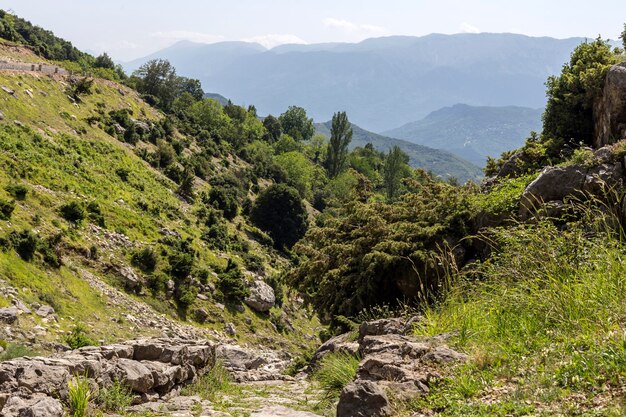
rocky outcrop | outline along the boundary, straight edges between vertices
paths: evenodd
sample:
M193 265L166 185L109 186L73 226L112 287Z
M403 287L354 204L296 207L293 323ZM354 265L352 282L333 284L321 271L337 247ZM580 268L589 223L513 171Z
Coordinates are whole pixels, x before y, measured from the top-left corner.
M431 338L420 341L411 335L411 328L417 317L408 320L396 319L385 319L362 323L359 330L358 351L362 359L359 366L355 380L343 388L337 408L337 417L384 417L392 414L391 398L406 400L428 393L429 380L439 377L438 371L439 367L466 360L467 356L451 349L443 344L443 338ZM323 351L327 352L331 349L327 347Z
M567 208L566 200L571 198L583 200L591 196L602 197L609 189L622 189L624 185L624 163L614 154L612 146L607 146L594 151L593 164L585 165L556 166L544 168L536 179L528 185L522 194L520 202L519 215L522 220L527 220L537 213L551 217L560 217L566 212Z
M221 344L215 350L216 360L220 361L233 377L236 382L264 381L277 380L288 380L293 379L282 372L289 366L290 362L288 357L281 357L279 353L275 351L265 351L258 349L250 350L237 345Z
M622 62L610 68L607 74L602 96L594 104L593 112L594 116L594 147L599 148L626 138L626 63Z
M274 291L271 286L260 280L258 280L253 282L250 288L250 294L244 301L249 307L258 312L265 312L270 310L275 305L275 296Z
M21 358L0 364L0 396L0 415L7 417L40 416L62 416L61 402L66 401L68 396L68 383L73 375L86 375L94 382L94 386L100 388L107 387L115 381L120 381L128 386L137 395L136 402L144 402L151 398L159 398L178 390L181 386L190 382L215 364L215 347L206 341L187 341L167 339L143 339L115 345L83 348L52 357Z

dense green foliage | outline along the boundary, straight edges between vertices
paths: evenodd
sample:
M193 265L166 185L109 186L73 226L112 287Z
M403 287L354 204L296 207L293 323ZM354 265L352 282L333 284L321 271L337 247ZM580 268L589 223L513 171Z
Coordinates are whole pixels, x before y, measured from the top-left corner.
M608 42L599 38L594 41L583 43L575 49L571 56L570 62L564 65L560 76L550 76L546 84L548 100L543 118L544 125L543 133L546 138L555 142L549 146L548 151L555 156L566 144L571 146L588 145L592 143L593 129L593 103L601 92L605 76L610 66L616 62L613 52Z
M260 228L268 233L273 240L276 248L290 248L303 236L306 231L308 222L307 217L307 213L300 196L297 191L291 187L281 184L276 185L272 185L261 193L253 205L251 213L251 220Z
M78 61L82 59L89 58L90 56L80 51L69 42L57 37L51 32L40 27L33 25L28 21L0 9L0 38L15 42L23 43L32 47L37 54L49 59L62 61L66 60L73 61Z
M280 115L279 120L283 132L299 141L305 141L311 139L315 131L312 119L308 118L304 108L296 106L290 106L284 113Z
M324 319L330 321L338 315L353 316L365 308L380 304L395 304L400 300L421 301L431 298L439 287L439 267L436 257L439 247L448 242L453 245L469 231L470 204L466 195L460 188L434 180L425 173L418 172L410 185L410 191L393 204L378 201L367 194L345 204L319 218L317 227L312 228L295 249L304 257L293 275L293 284L308 295Z

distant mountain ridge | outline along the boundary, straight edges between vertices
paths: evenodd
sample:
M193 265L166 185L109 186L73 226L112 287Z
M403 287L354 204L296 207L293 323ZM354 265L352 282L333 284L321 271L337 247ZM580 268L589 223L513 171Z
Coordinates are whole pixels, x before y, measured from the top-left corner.
M205 90L218 93L238 103L254 103L260 114L280 114L290 105L302 105L315 120L329 120L335 111L345 110L355 123L373 131L385 131L422 118L432 111L459 103L477 106L516 106L540 108L545 105L545 80L550 75L558 73L574 47L586 39L582 38L559 39L495 33L446 35L436 34L420 37L397 36L368 39L357 44L335 43L308 45L284 45L268 50L257 44L241 42L226 42L208 45L183 42L125 65L127 70L132 70L148 60L159 57L169 59L178 69L179 74L200 79Z
M483 175L482 170L477 166L472 163L444 150L436 149L398 139L383 136L366 130L352 123L353 135L349 148L363 147L370 142L376 150L386 152L394 146L400 147L410 158L409 163L412 167L425 169L442 178L446 179L454 177L463 182L470 180L479 180ZM315 124L316 131L330 137L331 120L327 122Z
M431 113L423 119L406 124L398 128L383 132L384 135L405 140L411 142L449 151L460 157L480 166L484 166L487 156L498 157L502 152L520 147L531 131L541 131L541 118L543 110L515 106L497 107L479 107L460 104L449 107L446 107Z

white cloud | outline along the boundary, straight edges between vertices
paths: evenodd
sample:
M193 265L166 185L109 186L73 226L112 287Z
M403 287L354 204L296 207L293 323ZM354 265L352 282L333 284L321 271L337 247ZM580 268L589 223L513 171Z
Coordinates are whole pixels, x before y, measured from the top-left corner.
M168 31L164 32L156 32L149 35L156 38L171 40L187 40L195 42L204 43L213 43L218 42L224 40L224 37L221 35L217 35L199 32L187 31Z
M253 42L258 43L267 48L270 49L276 46L284 44L305 44L309 43L295 35L289 34L265 34L267 35L262 35L241 39L246 42Z
M462 22L459 26L459 29L461 33L478 33L481 31L477 27L470 24L466 22Z
M386 29L382 27L369 24L359 24L343 19L331 18L327 18L323 20L324 25L330 28L337 29L341 30L348 33L353 34L368 36L377 35L383 35L387 33Z

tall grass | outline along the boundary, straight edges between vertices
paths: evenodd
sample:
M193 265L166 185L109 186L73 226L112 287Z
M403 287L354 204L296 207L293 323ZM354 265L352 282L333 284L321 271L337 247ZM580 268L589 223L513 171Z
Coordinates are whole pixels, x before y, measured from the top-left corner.
M89 381L86 375L82 376L76 374L73 379L69 381L68 385L69 391L69 405L72 417L83 417L88 415L89 406L89 402L91 398L91 393L89 385Z
M463 272L450 268L449 287L439 303L426 308L422 320L415 329L416 334L431 336L444 333L452 334L452 344L471 355L471 364L454 369L426 402L428 408L443 401L443 409L451 410L481 403L467 399L487 393L493 384L514 383L516 390L500 399L522 405L544 397L564 407L572 390L584 393L582 402L603 391L621 388L626 382L626 256L619 205L605 204L595 201L592 208L578 204L572 205L580 222L564 224L553 219L492 230L481 236L491 248L492 254L487 260ZM468 382L472 390L459 391L459 382Z
M358 367L360 362L360 358L349 353L341 352L337 352L326 355L321 361L319 369L313 374L313 379L319 383L320 387L324 393L323 403L332 403L338 399L343 388L348 384L353 381L357 373Z
M131 405L133 398L133 394L131 389L116 379L109 387L101 389L99 392L97 400L100 405L104 410L114 412L121 412Z
M217 361L213 367L206 373L200 377L197 381L192 384L185 386L182 391L182 395L199 395L203 400L216 401L221 393L231 393L238 390L238 386L234 384L231 376L228 371L220 361Z

